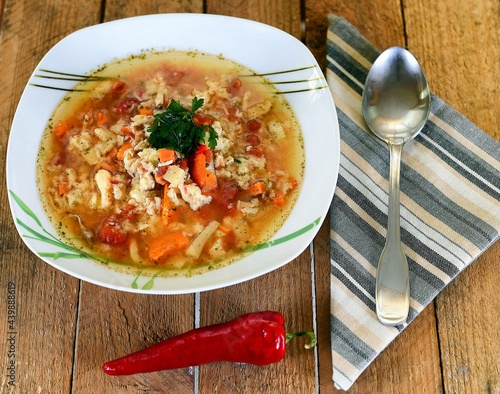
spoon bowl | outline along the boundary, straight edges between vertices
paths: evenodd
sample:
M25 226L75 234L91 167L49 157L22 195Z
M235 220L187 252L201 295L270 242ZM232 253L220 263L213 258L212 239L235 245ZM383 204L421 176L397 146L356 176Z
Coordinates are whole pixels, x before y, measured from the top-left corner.
M392 47L383 52L374 62L367 76L362 99L362 109L365 120L370 130L379 138L388 144L390 156L388 223L386 242L377 267L376 286L376 308L378 320L387 325L397 325L406 321L409 310L409 272L406 257L402 248L400 232L400 214L399 185L401 156L404 144L415 137L422 129L428 118L430 107L430 91L424 74L418 62L410 52L400 47Z
M381 53L372 66L366 79L362 103L363 114L367 124L372 132L378 137L387 143L396 142L403 143L415 137L421 130L427 121L430 104L430 94L427 82L419 63L409 51L399 47L392 47Z

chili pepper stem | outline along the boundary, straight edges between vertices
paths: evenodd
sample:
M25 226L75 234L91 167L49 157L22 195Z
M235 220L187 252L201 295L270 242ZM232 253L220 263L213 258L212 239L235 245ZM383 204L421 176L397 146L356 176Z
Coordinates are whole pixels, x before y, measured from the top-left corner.
M307 331L299 331L301 332L288 333L287 331L286 336L286 343L287 343L294 338L307 335L308 336L310 340L309 341L305 346L306 350L312 348L317 344L317 340L316 336L313 332Z

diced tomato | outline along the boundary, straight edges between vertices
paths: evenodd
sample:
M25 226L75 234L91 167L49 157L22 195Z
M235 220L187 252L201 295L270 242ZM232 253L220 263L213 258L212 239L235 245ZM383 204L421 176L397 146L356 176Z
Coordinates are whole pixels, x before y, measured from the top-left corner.
M247 133L245 136L246 141L253 146L257 146L260 145L261 141L259 136L257 134L253 133Z
M207 145L203 144L200 144L197 149L195 153L202 153L209 149Z
M257 147L251 147L247 152L252 155L255 156L260 157L264 155L263 150Z
M58 195L61 196L65 195L67 192L71 190L69 184L66 182L61 182L58 184L57 191Z
M65 161L66 151L65 151L58 153L50 162L50 164L56 166L64 162Z
M242 193L237 184L228 182L218 185L217 189L211 190L208 195L212 196L212 200L210 204L207 204L201 207L199 211L200 215L207 221L213 220L222 221L228 215L233 216L237 211L237 200L240 199Z
M213 198L213 202L221 206L226 212L231 213L236 210L236 203L237 197L239 190L237 184L231 183L225 183L220 186L219 191L214 194Z
M127 235L120 226L117 220L113 217L106 217L102 223L98 231L99 238L103 243L114 246L123 244L127 240Z
M248 151L247 152L255 156L259 156L259 157L263 155L263 151L260 145L261 145L261 139L258 134L250 132L245 135L245 137L246 141L250 144L250 148L246 150Z
M235 80L234 78L231 84L231 87L235 89L239 89L240 88L242 84L240 79L239 78L235 78Z
M125 82L121 81L117 81L113 86L113 92L118 93L120 93L124 91L126 87L126 86Z
M54 133L57 137L61 138L66 135L69 130L70 130L72 126L71 123L67 122L63 122L58 124L54 127Z
M246 122L246 126L249 131L254 132L254 133L259 131L261 129L262 125L263 124L259 121L255 119L250 119L250 120Z
M224 250L231 250L237 246L238 240L234 231L230 230L232 231L227 232L222 239L223 246Z
M214 119L213 119L210 117L199 113L195 113L193 116L193 120L196 126L211 125L214 123Z
M186 73L184 71L180 71L173 69L165 69L164 71L166 80L167 80L170 85L174 85L180 81L180 79L182 79Z
M136 206L132 204L127 204L121 211L118 217L129 220L134 220L134 219L136 216L136 210L135 212Z
M123 100L119 103L115 109L115 110L118 114L125 115L130 113L133 109L140 101L137 99L132 97L128 97Z
M241 124L242 122L241 116L239 112L239 109L229 101L225 104L225 109L224 114L227 118L230 121L238 123L236 124Z
M231 82L229 86L226 88L227 92L231 94L232 96L236 96L240 91L240 89L242 84L240 79L238 78L234 78Z
M177 164L181 169L186 170L188 169L188 160L187 158L183 158L179 160Z
M107 112L98 111L96 115L96 121L98 126L100 126L104 125L109 121L109 117L107 113Z

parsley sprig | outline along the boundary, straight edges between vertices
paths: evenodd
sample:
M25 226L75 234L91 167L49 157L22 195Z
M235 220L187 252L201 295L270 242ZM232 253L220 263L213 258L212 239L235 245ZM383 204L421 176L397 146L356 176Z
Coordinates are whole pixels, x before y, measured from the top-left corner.
M165 148L174 150L179 153L182 157L189 157L196 151L201 144L207 144L210 149L214 149L217 143L218 135L211 125L196 125L194 119L195 112L202 107L204 100L193 97L192 102L191 111L182 107L179 101L172 99L169 105L165 111L155 115L153 123L148 129L149 134L148 141L155 149Z

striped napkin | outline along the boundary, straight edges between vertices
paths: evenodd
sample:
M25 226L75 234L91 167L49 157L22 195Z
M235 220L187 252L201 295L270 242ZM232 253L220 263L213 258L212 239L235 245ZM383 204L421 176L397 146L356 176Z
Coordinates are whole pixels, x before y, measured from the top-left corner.
M333 378L338 388L347 390L370 363L434 298L449 282L499 238L500 224L500 145L468 120L433 94L429 121L420 135L405 145L401 170L401 235L410 270L410 313L406 323L395 327L386 326L378 322L375 310L375 277L377 264L385 242L387 219L389 156L387 146L369 132L361 113L361 98L365 79L372 63L380 53L344 19L329 15L330 26L327 37L327 78L338 112L341 142L340 170L335 195L331 207L331 324L333 367Z

